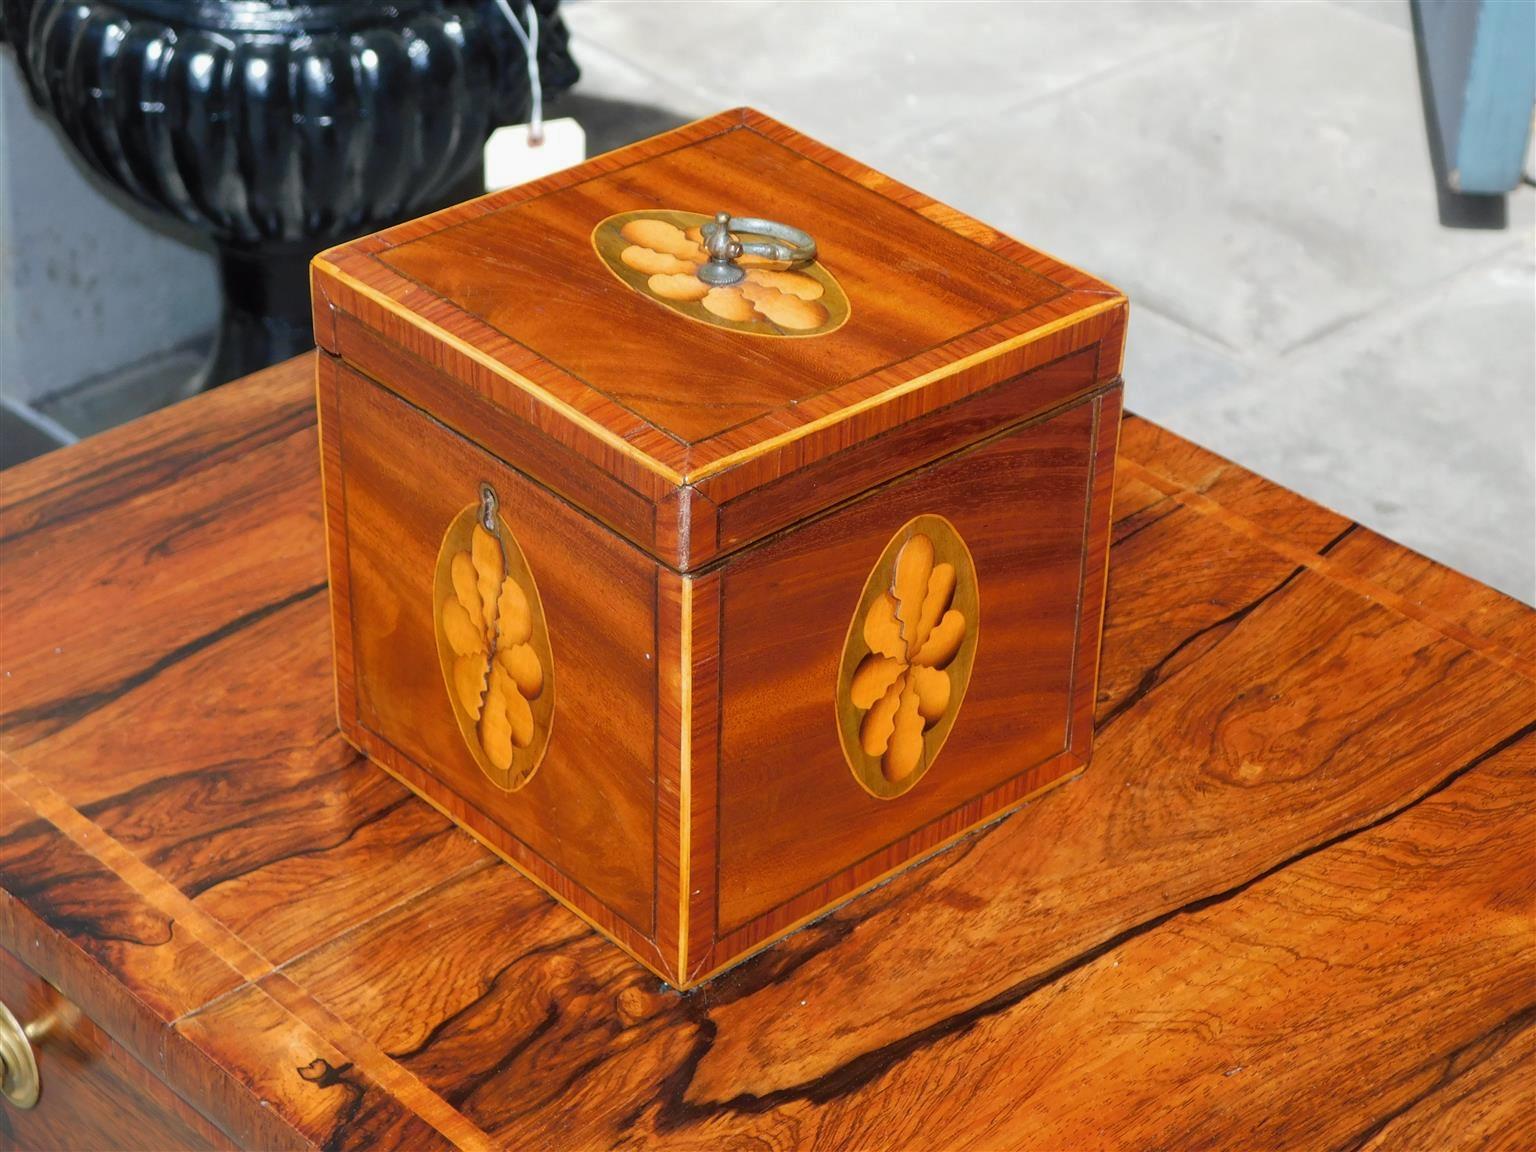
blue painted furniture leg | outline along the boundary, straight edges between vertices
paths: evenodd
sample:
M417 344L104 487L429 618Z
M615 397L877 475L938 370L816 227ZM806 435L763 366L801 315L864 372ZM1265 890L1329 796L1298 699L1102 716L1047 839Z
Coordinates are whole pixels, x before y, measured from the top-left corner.
M1431 100L1445 155L1447 181L1453 190L1465 193L1506 193L1519 183L1536 94L1536 0L1415 0L1418 29L1428 67Z

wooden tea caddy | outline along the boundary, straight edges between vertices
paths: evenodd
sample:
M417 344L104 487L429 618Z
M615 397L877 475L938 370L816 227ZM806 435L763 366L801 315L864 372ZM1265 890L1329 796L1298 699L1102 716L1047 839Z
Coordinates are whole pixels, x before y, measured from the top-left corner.
M736 110L323 253L312 275L338 713L347 738L675 987L694 984L1084 767L1089 760L1127 306L1121 293L750 110Z

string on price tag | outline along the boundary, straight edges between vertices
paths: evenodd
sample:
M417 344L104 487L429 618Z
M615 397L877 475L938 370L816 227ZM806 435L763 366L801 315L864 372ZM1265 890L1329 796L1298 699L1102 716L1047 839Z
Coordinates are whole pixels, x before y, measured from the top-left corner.
M585 131L574 118L560 118L546 122L543 118L543 101L538 59L538 18L532 1L525 3L526 30L507 0L495 0L525 50L530 90L530 117L527 123L498 128L487 140L483 156L486 188L490 191L528 182L582 162L586 157Z

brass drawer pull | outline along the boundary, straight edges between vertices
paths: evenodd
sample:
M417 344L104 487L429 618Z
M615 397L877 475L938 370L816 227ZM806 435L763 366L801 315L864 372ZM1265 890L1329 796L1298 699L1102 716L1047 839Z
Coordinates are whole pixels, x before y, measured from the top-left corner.
M40 1092L40 1074L31 1043L37 1030L22 1026L8 1007L0 1002L0 1093L13 1105L22 1109L30 1109L36 1105Z

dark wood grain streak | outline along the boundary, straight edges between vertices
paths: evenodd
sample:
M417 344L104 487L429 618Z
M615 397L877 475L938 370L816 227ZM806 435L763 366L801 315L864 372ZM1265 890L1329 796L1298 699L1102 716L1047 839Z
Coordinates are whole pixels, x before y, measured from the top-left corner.
M1143 936L1153 933L1177 918L1194 915L1233 900L1278 873L1385 824L1441 792L1482 763L1529 736L1536 727L1533 723L1450 773L1429 791L1357 828L1348 829L1287 858L1227 889L1206 895L1124 929L1028 979L1008 987L984 1001L882 1047L863 1053L855 1060L832 1069L809 1081L773 1091L765 1096L736 1096L723 1105L731 1111L762 1112L796 1099L826 1104L883 1076L891 1066L916 1054L935 1041L967 1032L984 1019L1010 1010L1041 990L1091 966L1101 958ZM685 1092L679 1103L678 1112L687 1112ZM680 1118L675 1117L663 1126L681 1126ZM1502 1032L1511 1022L1505 1021L1494 1033Z
M0 715L7 727L32 730L36 736L51 736L117 700L129 692L151 682L168 669L255 624L294 605L324 592L327 586L322 583L302 589L277 601L262 606L186 642L147 665L96 691L50 701L47 705L20 709Z
M251 1147L780 1147L1522 1147L1535 1110L1526 1083L1536 1039L1532 1018L1536 683L1526 673L1534 613L1133 418L1120 445L1093 768L1075 780L815 922L698 992L680 996L347 748L335 733L324 598L312 594L219 637L59 729L6 727L0 770L0 942L228 1142ZM209 449L308 401L310 368L303 362L144 422L86 463L87 445L22 466L13 491L43 493L136 452L125 536L97 538L68 612L34 594L86 539L68 518L21 527L23 546L51 559L7 576L5 666L44 674L0 680L0 710L43 709L124 682L195 639L324 579L317 517L295 512L319 497L309 429L263 442L238 469L210 464L200 499L240 509L240 538L272 554L251 573L199 583L205 548L166 548L138 570L147 610L118 645L92 644L100 605L123 601L112 575L179 530L189 489L151 464L158 438ZM719 585L707 574L693 583L694 618L709 618ZM195 585L204 597L190 626L168 610ZM708 638L692 652L695 684L715 678Z
M1173 488L1169 493L1179 502L1202 509L1208 516L1226 523L1238 531L1265 541L1275 550L1298 559L1311 570L1328 573L1339 584L1382 599L1398 611L1424 622L1528 679L1536 677L1536 658L1510 647L1500 639L1490 639L1478 631L1425 607L1421 601L1385 588L1358 576L1345 565L1336 563L1329 557L1310 548L1277 538L1246 517L1230 512L1202 492ZM1131 473L1153 480L1153 474L1134 463L1125 465ZM1337 534L1329 540L1341 538Z
M1516 1088L1511 1077L1528 1074L1536 1046L1536 1002L1447 1054L1434 1054L1412 1079L1421 1080L1425 1071L1438 1072L1428 1086L1382 1115L1361 1133L1340 1143L1339 1148L1434 1148L1472 1147L1517 1149L1524 1145L1520 1127L1529 1120L1528 1110L1519 1106L1520 1089Z
M36 737L29 715L42 730L58 730L75 711L95 709L161 668L286 603L318 594L325 574L316 564L322 545L312 412L305 413L288 375L269 373L253 382L264 406L254 415L218 396L166 417L161 459L156 460L155 439L134 426L118 430L102 442L103 457L130 456L133 465L63 461L57 466L67 479L85 476L109 489L113 503L110 516L53 518L71 505L26 469L7 472L1 517L13 539L5 548L5 579L11 603L28 610L7 612L4 641L5 677L0 700L0 749L12 749ZM68 596L42 593L60 582L56 548L72 551ZM68 691L60 692L57 672L65 640L70 668ZM124 631L118 617L125 601L142 627ZM178 516L168 521L161 513L162 498L178 504ZM207 410L207 426L201 426L194 412ZM51 541L48 550L36 546L40 535Z
M1318 892L1354 892L1358 867L1376 889L1411 907L1431 900L1429 878L1450 867L1468 896L1490 890L1475 865L1507 874L1523 866L1500 860L1496 833L1520 825L1523 816L1495 787L1502 780L1531 780L1531 755L1503 760L1479 777L1472 766L1426 804L1394 811L1392 820L1284 862L1283 869L1132 935L1008 1003L984 1002L927 1035L914 1035L905 1049L791 1088L779 1099L702 1089L702 1065L682 1099L628 1119L654 1124L658 1135L676 1129L708 1131L715 1140L758 1128L759 1115L794 1115L802 1138L815 1143L862 1137L899 1144L915 1137L917 1122L904 1112L870 1108L874 1101L915 1086L939 1059L966 1060L982 1084L1018 1077L1027 1085L991 1132L1003 1144L1027 1137L1069 1147L1088 1137L1095 1119L1062 1104L1093 1081L1094 1069L1071 1060L1052 1066L1058 1048L1103 1042L1085 1009L1110 1012L1110 1029L1145 1011L1152 988L1163 1002L1149 1029L1165 1050L1142 1060L1144 1079L1127 1094L1146 1103L1122 1114L1116 1142L1137 1143L1137 1134L1189 1144L1219 1143L1217 1100L1239 1101L1249 1142L1278 1147L1324 1140L1338 1112L1318 1108L1314 1087L1268 1055L1266 1008L1285 1006L1296 1025L1305 1026L1317 1011L1298 999L1311 982L1305 961L1326 938L1323 923L1292 944L1292 967L1274 972L1275 988L1247 990L1255 1004L1244 1014L1216 989L1192 988L1180 998L1169 993L1172 980L1198 978L1204 965L1221 963L1190 952L1171 964L1163 953L1170 944L1225 917L1236 926L1259 924L1278 907L1314 908ZM1382 999L1364 998L1383 1023L1400 1010L1390 984L1405 977L1436 980L1436 966L1467 946L1443 926L1395 927L1389 919L1372 958L1336 975L1346 989L1371 975L1384 982ZM1175 1005L1193 1016L1221 1007L1230 1030L1210 1055L1231 1060L1194 1079L1158 1081L1171 1050L1203 1044L1195 1030L1180 1024ZM1519 937L1507 936L1475 962L1479 974L1493 982L1475 996L1485 1014L1521 986ZM1322 1067L1346 1068L1362 1058L1378 1069L1397 1060L1419 1060L1411 1045L1393 1053L1362 1030L1349 1040L1321 1047L1313 1060ZM1452 812L1478 815L1491 823L1455 846L1462 866L1444 852L1445 817ZM1380 1107L1383 1087L1351 1076L1334 1087L1354 1107ZM975 1098L931 1099L925 1125L942 1116L958 1120ZM1025 1018L1030 1022L1033 1051L1023 1058L1010 1043ZM1430 1041L1440 1051L1453 1052L1465 1042L1462 1030ZM1389 851L1364 864L1356 844L1378 845ZM1489 927L1509 922L1509 913L1482 905ZM1094 1004L1071 993L1096 987L1108 1000ZM1264 943L1238 940L1236 950L1263 953Z
M171 481L218 466L307 430L313 421L304 398L292 396L280 385L281 375L264 374L250 379L252 390L274 398L281 393L281 402L267 405L260 417L252 421L244 400L221 398L194 407L193 411L179 409L149 432L138 424L125 425L98 436L102 455L89 454L61 463L46 473L53 485L40 484L36 475L10 473L0 493L0 546L12 546L32 533L90 519Z

